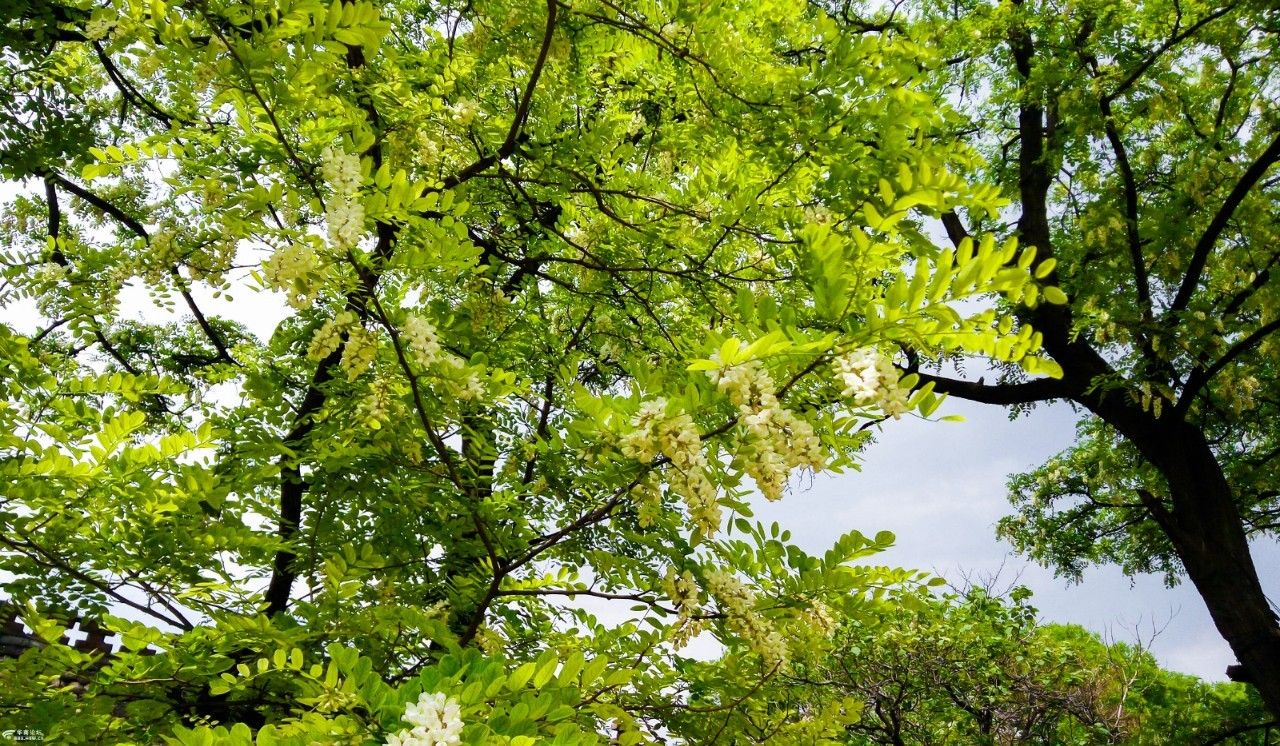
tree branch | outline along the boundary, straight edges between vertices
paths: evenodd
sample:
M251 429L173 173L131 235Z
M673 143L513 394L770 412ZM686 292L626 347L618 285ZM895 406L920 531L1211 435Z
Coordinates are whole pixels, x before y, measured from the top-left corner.
M1121 177L1124 197L1126 239L1134 275L1137 298L1146 319L1150 319L1153 313L1147 269L1142 255L1139 228L1139 217L1138 194L1135 177L1123 142L1120 137L1110 106L1104 99L1099 104L1105 123L1105 132L1116 160L1117 169Z
M513 154L529 112L534 91L538 83L548 57L559 9L557 0L548 0L547 4L548 14L541 46L519 104L504 141L496 153L482 157L458 173L444 180L443 189L450 189L489 169L503 159Z
M936 392L955 396L959 398L982 403L1002 405L1025 404L1073 397L1074 390L1066 381L1059 379L1041 378L1019 383L990 385L942 377L926 373L917 373L921 384L933 383Z
M1271 720L1266 722L1240 726L1221 733L1204 743L1203 746L1214 746L1225 742L1231 739L1248 732L1280 726L1280 720Z
M531 105L531 99L548 57L558 9L554 0L548 0L548 18L541 46L523 96L503 144L497 153L480 159L446 181L441 189L453 188L513 153ZM327 397L322 388L332 377L341 359L346 343L345 336L338 348L319 364L290 432L285 436L284 443L292 451L298 451L314 426L313 418L323 405ZM293 459L281 457L280 510L277 532L282 542L289 542L300 527L305 487L295 455ZM265 596L268 616L283 612L288 606L292 586L297 574L292 566L297 554L286 545L274 556L272 577ZM347 307L363 319L368 319L377 303L374 295L380 275L376 272L362 273L362 285L347 297ZM373 253L385 262L391 258L398 229L390 223L379 222L377 226L378 244ZM427 421L427 434L443 459L449 459L448 447ZM347 60L349 68L364 66L363 54L351 54ZM376 110L365 105L366 114L374 123L378 119ZM301 161L293 156L295 166L306 171ZM454 481L460 480L448 460ZM370 155L380 161L380 152L375 150ZM417 381L410 375L411 386ZM483 607L477 613L483 615Z
M1280 135L1276 135L1270 144L1246 170L1227 197L1196 244L1185 276L1177 294L1167 312L1169 316L1186 308L1201 279L1201 275L1212 251L1222 233L1238 208L1253 187L1280 158Z
M1176 33L1158 48L1151 56L1147 58L1109 94L1105 97L1105 101L1113 101L1129 89L1162 54L1174 46L1193 35L1205 25L1235 9L1235 4L1228 4L1210 13L1180 33Z
M63 188L99 210L113 218L139 237L149 240L150 236L145 226L139 221L115 205L98 195L54 172L38 172L48 180L51 179Z
M104 51L99 41L94 41L92 45L97 56L108 76L120 91L123 97L149 113L151 117L166 127L172 126L174 118L157 106L154 102L142 95L134 85L128 81Z
M53 181L78 197L116 220L138 236L149 242L150 236L145 226L138 220L107 200L58 174L50 172L45 175L47 191L53 190ZM188 288L185 280L175 266L169 266L169 273L197 324L213 346L222 360L232 365L239 366L239 362L232 357L225 342L210 323L196 303ZM51 226L53 219L51 210Z
M72 266L59 244L61 223L61 212L57 192L57 184L71 184L55 174L44 172L39 174L44 180L48 213L48 234L54 244L49 260L66 270ZM98 320L90 314L95 339L110 356L119 363L124 370L134 376L140 372L132 365L106 337ZM161 408L168 411L167 401L161 396L157 395L153 398Z
M1217 361L1207 369L1199 368L1190 375L1174 411L1180 414L1186 411L1201 388L1205 385L1219 372L1237 358L1257 345L1266 337L1280 329L1280 317L1258 328L1235 344Z
M949 210L941 214L941 220L948 237L948 238L954 246L958 247L962 241L970 235L960 218L954 210Z

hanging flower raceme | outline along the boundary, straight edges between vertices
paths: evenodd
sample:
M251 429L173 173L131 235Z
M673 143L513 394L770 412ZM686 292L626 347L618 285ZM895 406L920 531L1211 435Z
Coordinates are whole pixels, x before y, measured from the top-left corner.
M319 291L319 284L316 277L320 268L320 259L310 247L301 242L294 242L275 252L263 265L263 275L269 285L287 294L287 301L292 307L301 309L311 305Z
M437 331L427 320L415 314L410 314L404 321L402 335L409 350L421 366L428 367L443 357L444 353L441 347Z
M672 627L672 643L677 650L685 646L689 641L703 630L702 620L695 619L701 608L698 595L698 587L694 577L690 571L686 570L678 575L675 568L669 568L663 582L664 592L677 608L677 621Z
M682 496L696 526L708 536L713 535L719 529L721 513L716 490L707 473L709 466L696 425L687 413L667 415L667 400L660 398L642 404L633 422L633 431L624 436L620 444L623 454L643 463L651 462L660 454L668 458L674 468L669 480L672 489Z
M341 346L344 337L355 324L356 318L354 314L348 311L342 311L333 318L325 322L312 338L308 348L308 358L314 361L320 361Z
M347 342L343 350L340 366L346 373L348 381L352 382L372 366L377 354L377 339L374 334L359 326L353 326L348 333Z
M792 469L802 467L821 469L825 463L825 455L813 427L782 406L777 397L775 383L759 360L751 360L707 372L708 376L739 410L740 421L749 435L744 447L747 473L754 479L761 492L770 500L780 499Z
M346 198L334 198L328 205L326 216L330 244L336 248L343 249L355 246L363 232L364 226L364 210L363 205L354 199Z
M417 701L406 705L404 719L411 727L388 736L386 746L456 746L462 743L461 732L464 726L460 714L460 708L457 702L441 693L429 693L423 692Z
M362 183L360 160L357 156L328 148L322 153L321 176L333 191L333 196L326 202L326 219L330 244L336 248L345 249L355 245L364 231L364 207L357 194Z
M901 385L898 371L890 358L873 349L864 348L847 353L836 358L834 365L836 375L843 388L842 396L852 399L857 406L876 406L886 415L898 419L908 411L909 389Z
M358 190L362 182L360 161L356 156L331 148L327 148L322 152L321 169L321 175L324 180L333 190L335 194L343 196L351 196Z
M450 384L453 392L458 398L468 401L477 401L483 398L488 391L485 380L477 370L469 368L465 360L443 348L438 330L428 321L418 314L409 314L402 325L401 338L411 359L424 368L435 367Z
M750 648L761 655L769 666L783 665L787 658L786 642L780 633L770 625L756 609L756 601L753 593L739 578L728 572L715 570L707 573L706 577L709 591L714 596L725 613L727 625L748 644Z
M637 521L640 527L645 528L652 526L659 516L662 506L662 489L656 474L650 473L631 490L631 496L635 504Z

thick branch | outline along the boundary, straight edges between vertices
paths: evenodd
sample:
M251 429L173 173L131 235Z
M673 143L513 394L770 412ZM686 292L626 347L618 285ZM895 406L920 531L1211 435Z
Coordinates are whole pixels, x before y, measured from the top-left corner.
M1228 4L1208 14L1181 32L1173 35L1130 73L1104 100L1108 102L1113 101L1126 91L1169 49L1194 35L1203 26L1235 9L1235 4Z
M99 60L102 64L109 77L119 90L124 98L147 112L154 119L167 127L171 126L174 118L158 107L154 102L142 95L134 85L128 81L104 51L100 42L94 41L92 45Z
M947 378L924 373L918 373L921 384L933 383L935 392L951 395L968 400L987 404L1008 405L1026 404L1057 399L1071 398L1074 392L1072 388L1065 380L1042 378L1024 382L992 385Z
M49 236L53 241L53 255L52 260L57 264L65 266L67 261L56 241L60 237L61 218L61 211L57 194L56 183L46 175L43 180L45 186L48 217L48 226L47 231Z
M300 525L303 506L303 495L306 489L299 461L301 449L314 427L315 418L327 398L322 388L331 380L341 360L343 349L341 345L321 361L295 418L293 427L283 440L283 445L290 451L279 459L280 475L280 516L277 526L277 534L284 547L276 552L273 562L273 573L264 597L267 604L266 612L269 617L282 612L287 608L293 583L297 574L293 567L296 554L288 545Z
M141 222L107 200L55 173L45 174L46 190L51 191L55 182L128 228L132 232L145 240L150 241L149 233ZM231 355L226 343L212 326L197 304L176 267L170 267L169 272L186 304L200 328L224 362L238 366L240 365ZM56 208L51 208L51 226L53 218L52 214Z
M114 219L126 227L137 236L149 240L149 233L143 224L115 205L96 194L56 173L50 172L41 173L47 181L50 180Z
M504 141L496 153L482 157L455 175L445 179L442 189L450 189L489 169L503 159L512 155L519 140L520 134L529 114L533 94L543 71L550 49L559 8L556 0L547 0L548 14L541 46L517 109Z
M1126 238L1135 281L1137 298L1145 316L1150 319L1152 308L1148 275L1141 249L1141 241L1139 231L1139 213L1137 185L1127 152L1116 125L1109 103L1104 100L1099 102L1105 123L1105 132L1112 149L1121 178L1124 195Z
M1249 732L1276 727L1280 727L1280 720L1272 720L1266 722L1241 726L1228 730L1205 742L1203 746L1214 746L1228 741Z
M960 218L954 210L948 210L941 215L941 220L949 239L954 246L959 247L960 243L970 235Z
M338 348L320 363L290 432L283 442L296 455L280 459L280 515L276 533L285 544L274 556L272 577L265 597L268 616L283 612L288 606L292 585L298 574L293 567L297 555L288 544L300 526L305 488L296 454L313 428L314 416L324 404L326 396L322 388L333 376L345 348L345 338ZM484 157L445 181L444 188L453 188L512 154L529 111L533 94L548 56L558 8L552 0L548 1L549 14L542 44L531 75L504 142L497 154ZM347 297L347 307L363 320L370 317L372 307L377 305L374 295L381 271L363 272L361 286ZM385 263L392 256L398 228L390 223L379 222L376 227L378 243L373 253ZM426 421L427 433L443 459L448 459L447 446ZM363 54L349 54L347 60L351 68L364 66ZM363 106L368 118L375 123L380 119L368 101ZM382 160L379 147L376 142L370 155L376 161ZM289 148L282 138L282 147ZM416 380L409 375L410 384ZM301 162L294 158L295 166ZM483 607L477 613L483 615Z

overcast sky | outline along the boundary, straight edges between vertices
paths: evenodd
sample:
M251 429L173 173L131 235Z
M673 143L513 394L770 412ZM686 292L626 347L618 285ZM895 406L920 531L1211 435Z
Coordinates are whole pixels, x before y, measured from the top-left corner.
M757 517L767 523L776 520L793 531L793 540L808 551L821 551L843 533L854 528L867 534L886 529L896 533L897 545L871 562L930 570L959 583L964 573L980 575L998 572L1004 582L1016 580L1034 591L1033 603L1045 621L1076 623L1123 641L1135 641L1134 626L1139 625L1145 642L1154 625L1164 628L1150 649L1164 666L1212 680L1225 680L1225 667L1235 661L1189 583L1169 590L1158 575L1129 578L1112 566L1087 570L1082 584L1074 585L1012 553L1011 546L995 538L994 524L1009 511L1004 485L1007 474L1025 470L1071 444L1076 416L1067 405L1043 407L1011 423L1003 408L965 402L952 398L938 414L963 414L965 423L944 423L907 419L888 423L876 443L866 450L863 471L822 478L773 505L757 500ZM1253 548L1269 597L1280 600L1280 550L1271 542Z

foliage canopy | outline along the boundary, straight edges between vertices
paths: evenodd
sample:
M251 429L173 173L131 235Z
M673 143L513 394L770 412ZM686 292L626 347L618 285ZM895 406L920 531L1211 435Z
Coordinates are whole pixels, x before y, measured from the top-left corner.
M852 468L870 426L910 413L932 417L944 391L1012 404L1069 397L1093 410L1064 481L1119 458L1099 475L1103 506L1071 520L1081 537L1119 525L1125 540L1085 550L1138 567L1187 568L1257 684L1268 658L1245 655L1269 629L1256 608L1222 617L1223 597L1256 598L1243 521L1271 511L1270 459L1218 492L1275 434L1241 418L1240 389L1265 387L1273 303L1267 181L1278 151L1270 103L1275 13L1262 5L1183 4L1171 38L1154 2L1124 13L1105 3L922 6L911 24L795 2L415 1L64 0L4 4L0 26L8 84L0 94L0 176L22 188L4 208L1 303L39 321L0 323L0 544L2 587L46 645L0 665L0 722L66 740L281 743L453 740L464 743L839 742L861 718L859 700L763 697L832 643L832 624L882 628L892 608L921 609L926 575L861 563L893 540L851 532L820 557L801 551L782 527L752 523L748 494L781 499L794 475ZM58 643L59 617L98 618L121 636L123 650L106 660ZM968 355L1003 365L1011 380L987 387L927 374ZM985 94L957 114L938 97L957 81ZM1198 86L1220 91L1212 130L1187 115L1204 102ZM716 640L726 654L698 663L685 647L693 638ZM1041 474L1034 506L1077 493ZM1004 529L1046 558L1081 559L1030 539L1012 522ZM1009 121L1019 135L1010 159L988 146ZM1197 67L1164 53L1191 38L1205 54ZM1231 561L1205 569L1201 528ZM1238 252L1244 271L1208 259L1221 243ZM943 27L970 31L960 51L938 37ZM1023 216L1009 225L1006 194L1017 195ZM1054 168L1072 175L1051 203ZM1024 616L977 605L1016 627ZM1171 248L1157 260L1142 257L1155 240ZM933 240L939 220L954 244Z
M413 737L404 718L461 720L464 743L639 743L717 728L774 738L821 739L852 715L838 704L816 712L771 708L749 696L813 638L814 620L831 611L853 617L925 576L856 563L893 540L851 532L821 558L792 547L785 532L749 522L748 488L781 498L791 473L849 468L871 422L935 410L940 398L889 364L900 345L934 357L967 351L1051 374L1032 329L960 300L999 293L1013 301L1062 300L1032 252L984 237L941 251L922 234L923 217L960 208L994 215L1005 203L992 187L970 185L956 175L977 166L972 148L925 136L947 122L917 74L934 53L901 37L849 34L821 11L794 3L616 5L610 2L423 2L124 0L10 5L1 30L9 81L0 118L0 174L26 187L5 211L4 304L35 304L40 328L0 327L3 587L48 644L2 669L5 722L62 739L313 743ZM99 618L121 635L125 650L105 662L58 644L52 614ZM230 308L274 298L284 317L264 339L231 320ZM730 651L710 672L690 666L680 646L703 631ZM120 298L139 291L188 320L136 315ZM581 599L622 607L605 626Z

